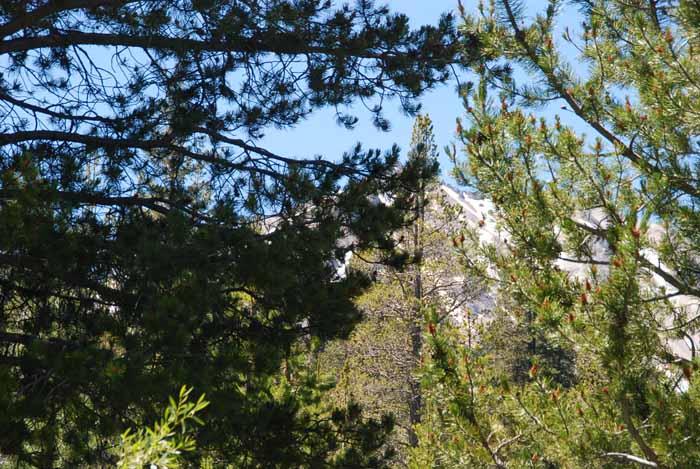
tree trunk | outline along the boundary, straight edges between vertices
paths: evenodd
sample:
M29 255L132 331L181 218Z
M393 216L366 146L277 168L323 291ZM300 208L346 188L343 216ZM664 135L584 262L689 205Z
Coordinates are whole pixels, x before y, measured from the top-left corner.
M411 339L413 364L416 369L419 365L422 346L422 294L422 274L421 269L422 265L423 251L424 195L424 188L422 184L416 198L416 220L413 227L414 265L412 315ZM410 382L410 391L409 414L410 425L409 434L409 444L413 447L417 447L418 439L413 427L420 422L421 415L422 399L419 379L411 375Z

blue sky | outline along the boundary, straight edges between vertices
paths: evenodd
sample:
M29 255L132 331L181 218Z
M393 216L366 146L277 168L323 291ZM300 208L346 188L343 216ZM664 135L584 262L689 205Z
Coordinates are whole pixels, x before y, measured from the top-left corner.
M282 130L269 129L264 138L256 143L274 152L285 156L304 157L321 155L330 160L338 160L343 152L350 150L359 141L367 148L389 149L395 143L401 147L404 157L409 145L414 118L406 116L400 111L398 101L385 104L385 116L391 121L391 130L383 133L371 124L371 114L359 107L352 110L360 119L355 129L349 130L337 124L333 109L318 110L307 119L295 127ZM440 153L441 175L445 181L452 182L450 175L451 165L442 148L455 142L456 118L465 114L455 89L457 83L453 80L425 94L420 100L423 107L422 113L429 115L433 121L436 140ZM408 14L413 28L424 24L436 24L441 14L448 11L456 10L457 0L394 0L387 2L393 11ZM554 102L543 114L549 118L560 112L563 122L572 125L575 130L584 132L588 129L570 113L559 109L560 103ZM544 12L548 2L544 0L524 0L529 14ZM577 18L576 14L560 18L573 30L577 29ZM477 0L462 0L467 11L476 12ZM460 81L469 80L469 76L463 71ZM561 46L563 41L556 37L554 42ZM564 48L570 54L570 48Z
M354 130L349 130L337 125L333 109L326 109L315 112L310 118L291 129L279 130L270 129L258 144L274 152L288 156L306 156L321 155L332 160L338 159L344 151L349 151L359 140L365 148L389 149L395 142L400 146L404 156L410 140L413 118L406 116L400 112L398 100L385 104L386 116L391 121L391 131L381 132L372 125L370 114L363 109L358 108L353 110L360 120ZM463 114L463 109L455 91L455 81L439 87L424 95L420 101L423 107L422 113L427 113L433 118L437 143L441 153L441 164L443 177L448 176L450 164L441 149L454 140L455 119ZM389 4L393 11L405 13L409 16L413 27L417 27L423 24L436 24L442 12L454 10L457 4L456 0L392 0Z

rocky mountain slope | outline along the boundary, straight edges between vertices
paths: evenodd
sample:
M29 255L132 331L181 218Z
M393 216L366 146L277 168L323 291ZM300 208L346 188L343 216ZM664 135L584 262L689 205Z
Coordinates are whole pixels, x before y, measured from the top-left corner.
M442 184L440 189L452 203L456 204L462 209L459 218L467 228L477 231L479 243L492 244L501 249L506 249L509 237L507 233L499 228L494 203L474 193L460 191L448 185ZM639 254L649 262L651 267L647 269L649 281L647 288L655 293L669 296L672 307L692 320L700 316L700 301L695 297L677 294L678 290L663 278L663 273L669 270L660 260L657 253L650 249L644 249ZM582 279L586 276L592 263L586 260L576 259L564 252L556 262L558 266L572 277ZM598 266L601 275L606 275L611 256L606 241L592 236L589 240L594 263ZM669 342L669 351L681 359L692 359L697 353L696 347L698 336L686 336ZM603 211L593 211L579 214L577 221L593 227L605 227L607 222ZM483 311L493 304L492 293L487 292L485 297L481 298L477 304L473 304L466 306L475 312ZM662 226L654 224L649 227L647 234L652 242L659 241L664 234ZM673 324L666 324L670 328Z

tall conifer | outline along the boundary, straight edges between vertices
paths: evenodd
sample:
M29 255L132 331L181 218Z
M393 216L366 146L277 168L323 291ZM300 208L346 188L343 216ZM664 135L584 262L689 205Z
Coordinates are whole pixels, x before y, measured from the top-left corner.
M468 120L457 127L464 154L455 155L457 177L494 200L497 224L507 242L497 247L488 243L465 250L473 274L484 275L501 297L501 317L515 324L531 323L539 336L574 353L575 382L563 383L552 374L552 365L530 354L527 380L518 382L497 366L497 353L490 352L485 341L472 348L457 347L458 338L446 335L431 342L432 360L425 370L434 389L431 425L423 426L421 448L415 454L417 463L448 467L694 467L700 466L700 444L697 342L699 327L697 305L700 298L699 231L700 175L698 137L700 64L698 60L700 7L696 1L549 1L547 8L531 20L525 13L525 3L497 0L474 15L464 15L463 31L477 34L485 59L473 69L480 76L476 86L463 88Z
M322 158L276 154L255 144L269 127L291 128L319 107L335 107L339 122L351 128L357 120L346 109L360 99L370 108L376 126L389 128L378 103L393 96L409 114L417 112L415 97L448 78L449 67L462 61L458 35L448 14L436 25L410 30L407 18L367 1L335 6L332 1L144 0L8 0L0 2L0 388L0 455L24 467L104 467L116 464L115 439L126 428L145 427L158 417L161 403L184 384L206 395L211 404L201 417L208 423L196 429L199 450L218 462L240 467L381 466L384 456L376 452L388 427L380 421L364 424L354 408L328 415L315 408L317 387L311 382L283 386L279 367L302 336L322 340L347 335L360 316L352 301L370 282L360 273L340 277L335 266L349 251L376 248L392 259L392 230L402 226L410 202L398 196L393 208L372 202L374 196L417 184L407 173L395 173L398 149L383 152L357 147L343 156Z

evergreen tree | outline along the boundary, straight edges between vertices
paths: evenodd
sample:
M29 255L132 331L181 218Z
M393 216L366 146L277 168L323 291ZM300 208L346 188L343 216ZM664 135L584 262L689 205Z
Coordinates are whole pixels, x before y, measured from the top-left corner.
M464 13L464 30L476 33L484 47L484 59L474 70L480 75L477 86L463 89L469 125L457 129L465 151L456 169L458 177L494 200L496 219L507 243L466 247L471 272L486 277L503 298L503 313L515 324L531 324L540 336L575 353L576 384L566 387L549 373L550 364L531 359L526 382L513 382L494 365L495 359L480 343L470 348L460 346L461 334L450 330L431 339L431 360L424 370L433 405L431 425L423 428L421 447L414 455L418 467L577 467L700 467L700 398L697 374L698 301L699 203L698 127L700 63L697 59L700 5L692 1L669 2L598 0L569 2L552 1L532 22L526 19L521 3L499 0L474 16ZM564 111L553 117L541 108L553 102ZM579 65L572 65L563 50L577 50ZM593 135L584 135L569 124L578 121ZM580 30L571 27L570 17L582 19Z
M454 240L458 239L462 226L458 219L458 205L448 200L437 179L426 172L419 179L420 183L411 196L411 208L407 213L407 226L395 233L399 248L408 255L409 263L401 269L372 262L376 254L370 251L361 253L352 260L351 268L371 274L377 281L356 301L365 318L347 340L335 341L327 346L321 356L321 369L338 374L338 384L330 396L339 404L355 400L372 416L390 413L395 417L397 429L390 443L397 448L396 467L406 467L409 448L418 443L414 428L420 421L422 410L422 392L416 372L420 365L423 345L422 331L427 327L425 316L429 313L433 322L448 321L461 313L462 307L479 293L479 288L463 276L458 258L454 254ZM415 123L405 170L415 172L437 165L437 150L434 140L432 122L428 116L419 116Z
M123 428L142 428L157 418L161 401L185 384L205 393L211 405L201 416L208 424L195 430L199 451L218 463L240 467L379 466L384 456L377 453L390 422L362 422L355 407L329 415L315 409L318 387L311 380L287 384L279 368L302 336L326 339L347 335L360 316L352 301L370 282L358 272L339 279L334 265L350 251L372 249L392 253L391 230L402 226L411 202L401 195L404 188L416 186L415 174L393 172L399 151L365 151L359 146L336 162L321 158L298 159L272 153L254 144L268 126L290 127L321 106L335 106L341 123L351 127L357 119L342 112L351 102L396 97L408 112L416 112L414 97L447 78L448 67L463 60L451 16L444 16L438 25L409 30L407 18L365 1L335 8L330 1L146 0L9 0L0 2L0 395L0 454L23 467L102 467L117 464L112 448ZM374 203L372 196L397 193L392 207ZM373 108L377 126L387 128L379 106Z

